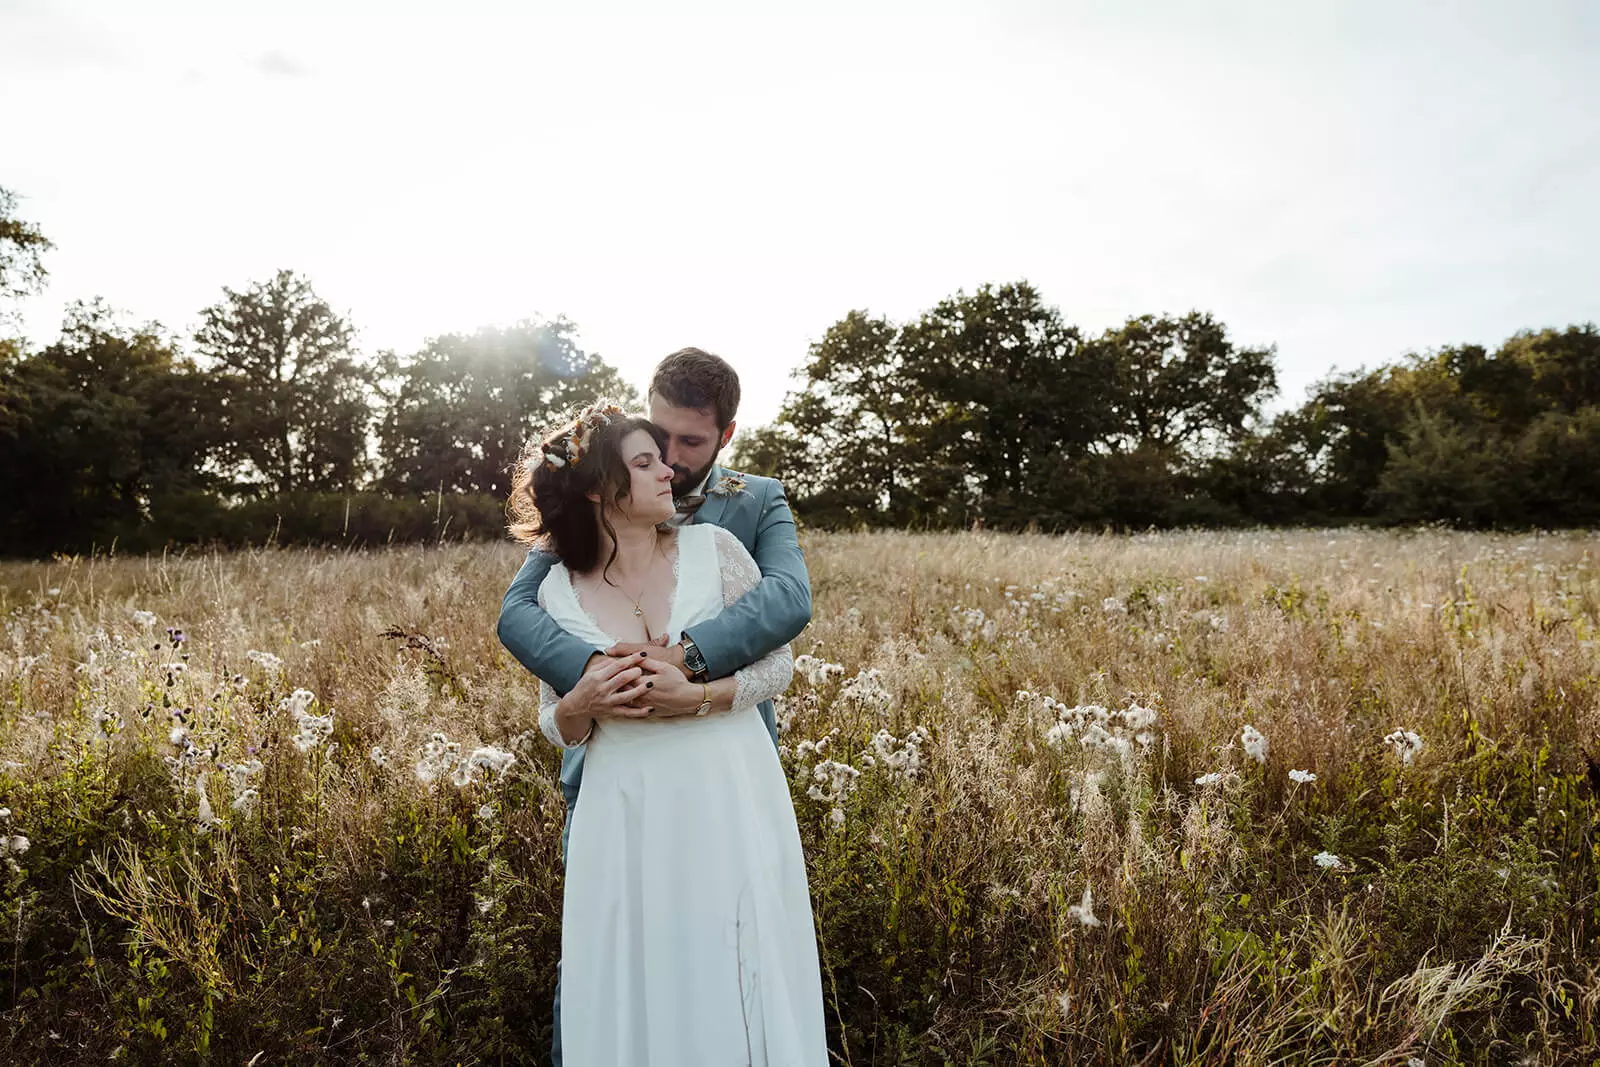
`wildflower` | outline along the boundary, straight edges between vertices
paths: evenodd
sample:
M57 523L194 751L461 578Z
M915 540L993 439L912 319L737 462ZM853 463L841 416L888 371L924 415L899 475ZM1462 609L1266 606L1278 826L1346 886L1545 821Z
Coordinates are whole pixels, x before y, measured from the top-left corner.
M836 827L842 826L845 817L843 803L849 794L854 791L861 772L848 764L832 760L824 760L814 767L812 773L813 784L808 788L808 797L831 805L828 820Z
M195 785L198 796L198 816L196 830L203 834L220 825L220 821L215 815L204 787L203 779L196 777Z
M881 672L875 668L864 668L841 688L839 694L839 700L853 702L865 711L875 711L880 714L886 714L889 710L893 699L892 694L884 687Z
M246 790L250 782L263 768L262 761L253 758L242 763L234 763L225 767L231 790L237 794Z
M477 814L479 818L485 821L492 821L495 817L495 810L491 804L486 803L479 807Z
M929 730L919 725L902 742L886 729L880 731L871 738L871 753L863 753L863 761L874 767L881 761L893 774L908 780L916 777L922 766L922 747L930 738Z
M1339 869L1342 865L1342 861L1339 856L1330 852L1323 851L1316 854L1313 858L1314 862L1320 867L1324 869Z
M1093 900L1091 888L1086 885L1083 896L1079 904L1069 906L1067 910L1069 916L1075 918L1083 925L1087 927L1099 927L1103 923L1093 914Z
M997 634L997 624L995 620L987 618L986 613L980 608L966 609L956 605L951 610L952 621L959 630L963 643L970 643L979 638L987 642L992 642Z
M828 662L818 657L807 654L802 654L794 659L794 669L802 675L814 689L826 682L843 676L845 669L842 665Z
M1102 602L1102 609L1106 615L1127 614L1127 609L1126 604L1121 599L1114 597L1105 597Z
M424 747L422 757L416 766L416 775L423 783L431 783L455 764L460 745L451 741L442 733L434 732Z
M1315 773L1297 769L1293 769L1289 771L1289 778L1296 783L1304 784L1316 781L1317 777Z
M1423 750L1424 744L1420 736L1413 731L1397 729L1383 738L1385 743L1393 747L1402 762L1403 766L1410 767L1417 756Z
M452 783L458 787L464 787L476 781L480 770L493 771L497 777L502 777L516 758L511 752L490 746L475 749L471 754L459 762L452 772Z
M259 792L254 788L248 788L238 794L231 804L233 810L247 816L253 809L259 798Z
M1269 746L1267 739L1252 724L1246 724L1241 734L1241 742L1247 757L1264 764Z
M302 713L298 718L298 729L291 739L298 751L306 752L321 745L330 737L333 730L332 712L325 716L318 716Z
M30 844L28 837L20 835L14 835L10 836L0 835L0 857L11 855L20 855L28 851Z
M280 672L285 668L282 659L268 652L249 650L247 654L247 659L268 671L275 672Z
M369 757L373 763L379 767L385 766L388 761L388 757L380 745L373 745L369 753Z
M181 725L176 725L170 730L169 737L170 744L179 745L183 743L187 735L186 729Z
M145 628L152 626L157 621L157 617L154 613L143 610L134 610L131 614L131 619L135 624Z
M1222 781L1224 775L1219 772L1209 772L1199 776L1194 779L1194 783L1199 786L1208 787L1217 784Z

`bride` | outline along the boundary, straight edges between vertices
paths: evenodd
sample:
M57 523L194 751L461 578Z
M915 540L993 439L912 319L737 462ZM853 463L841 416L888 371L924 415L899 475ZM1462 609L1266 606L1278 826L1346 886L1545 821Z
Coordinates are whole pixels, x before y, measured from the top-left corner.
M563 909L560 1026L566 1067L724 1067L822 1067L827 1063L819 966L801 843L785 776L756 705L786 689L792 676L792 652L786 645L732 676L705 684L689 682L675 666L641 655L590 671L564 699L541 682L540 728L561 748L586 744L583 797L572 813ZM542 538L560 559L539 587L539 605L563 628L601 649L622 642L676 641L685 628L716 615L760 581L760 571L737 537L715 525L668 526L674 507L664 434L652 423L606 403L591 407L524 457L518 481L530 478L535 521L516 532Z

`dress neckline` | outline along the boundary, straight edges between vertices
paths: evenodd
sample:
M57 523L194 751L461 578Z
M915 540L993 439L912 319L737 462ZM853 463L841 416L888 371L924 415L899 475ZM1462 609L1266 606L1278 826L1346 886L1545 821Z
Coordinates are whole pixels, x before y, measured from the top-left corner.
M677 615L681 583L680 579L683 548L682 539L683 527L674 527L669 535L673 543L669 547L672 572L672 588L669 595L666 633L670 636L674 631L673 625ZM585 606L572 580L572 570L563 562L561 568L564 584L574 606L595 632L607 638L611 644L621 643L620 639L600 625L597 619Z

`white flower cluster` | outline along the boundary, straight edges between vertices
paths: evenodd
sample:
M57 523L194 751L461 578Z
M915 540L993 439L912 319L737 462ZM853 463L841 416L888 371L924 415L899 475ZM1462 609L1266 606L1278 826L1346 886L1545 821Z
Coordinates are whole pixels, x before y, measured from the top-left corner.
M1265 763L1269 746L1267 738L1252 724L1246 724L1241 733L1241 743L1247 757L1259 763Z
M1342 869L1344 865L1343 862L1339 856L1327 851L1323 851L1316 854L1313 858L1314 862L1320 867L1324 869Z
M247 815L254 807L259 798L259 793L252 783L263 768L262 760L254 758L245 761L224 765L230 789L235 796L231 804L232 809Z
M284 664L281 658L268 652L253 650L248 650L246 659L270 672L283 672Z
M136 625L146 628L152 626L158 621L157 617L154 613L144 610L133 610L130 617Z
M288 711L295 722L296 731L291 740L299 751L306 752L324 745L333 732L333 711L322 717L310 714L308 709L316 699L311 691L298 687L291 695L280 702L280 709Z
M832 663L810 654L803 654L794 658L794 670L805 678L811 687L816 688L828 681L842 677L846 669L840 664Z
M1289 778L1297 784L1305 784L1317 781L1317 774L1299 769L1291 769L1289 772Z
M10 834L0 831L0 858L4 858L8 866L14 870L18 868L14 857L27 852L30 847L30 842L27 837L19 834ZM9 829L11 813L9 808L0 807L0 823L5 823Z
M876 668L864 668L840 688L839 697L841 702L854 703L864 711L887 714L893 702L892 694L884 687L882 673Z
M1384 737L1384 743L1392 747L1401 760L1403 766L1408 767L1412 765L1415 759L1423 751L1424 744L1422 738L1414 732L1409 730L1397 729Z
M979 638L986 642L993 642L997 634L997 621L989 618L981 608L966 609L958 605L951 608L950 612L953 626L959 634L962 643L970 643Z
M1086 885L1083 896L1079 904L1069 906L1067 910L1069 916L1078 920L1083 926L1092 928L1101 926L1103 922L1094 915L1093 908L1094 903L1091 888Z
M1126 615L1128 611L1127 605L1123 600L1116 597L1107 597L1102 600L1102 609L1105 614L1109 616Z
M881 765L895 775L907 780L915 779L923 765L922 746L928 743L931 735L925 726L917 726L903 740L895 737L888 729L882 729L871 738L869 750L861 753L860 760L865 767L872 768Z
M458 788L464 788L475 783L484 772L492 772L497 779L502 778L516 761L515 753L493 746L477 747L465 757L460 757L460 743L449 740L443 733L434 732L424 747L422 755L415 768L416 778L425 783L431 783L448 774L452 784ZM375 749L374 761L382 765L386 757L380 762L381 750Z
M1221 772L1209 772L1199 776L1194 779L1194 784L1203 787L1207 787L1219 784L1224 780L1225 775Z
M830 805L829 822L836 827L842 826L845 820L844 801L855 788L860 775L860 770L838 761L827 759L816 764L812 771L813 784L808 788L808 797Z
M1044 739L1048 747L1061 751L1073 740L1083 749L1103 749L1115 752L1124 759L1131 759L1135 752L1147 749L1158 737L1155 727L1158 717L1155 710L1131 701L1126 708L1114 711L1097 704L1068 706L1046 695L1023 690L1017 693L1017 700L1026 705L1037 706L1056 721L1046 731Z

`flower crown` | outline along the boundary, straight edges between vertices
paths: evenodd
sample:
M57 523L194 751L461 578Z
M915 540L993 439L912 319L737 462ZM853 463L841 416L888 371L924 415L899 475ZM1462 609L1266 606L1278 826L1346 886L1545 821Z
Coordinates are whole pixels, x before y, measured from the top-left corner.
M571 465L576 466L587 454L593 431L612 422L627 418L627 412L611 400L600 400L579 413L574 420L547 436L540 446L544 456L544 467L555 470Z

